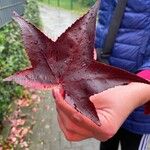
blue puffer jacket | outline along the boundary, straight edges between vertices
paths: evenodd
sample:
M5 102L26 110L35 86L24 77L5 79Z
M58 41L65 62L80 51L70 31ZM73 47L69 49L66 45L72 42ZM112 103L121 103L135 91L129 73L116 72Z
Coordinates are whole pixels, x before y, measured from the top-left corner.
M112 55L111 55L109 60L111 65L136 73L136 72L147 69L150 69L150 0L128 0L128 1L122 22L120 28L118 32L114 46L112 50ZM117 0L101 0L101 4L99 12L99 19L97 24L96 37L95 47L98 48L103 48L105 38L108 32L108 30L113 12L117 3ZM128 117L128 118L122 126L132 132L142 134L146 133L150 133L150 115L144 115L144 109L145 108L141 107L137 109Z

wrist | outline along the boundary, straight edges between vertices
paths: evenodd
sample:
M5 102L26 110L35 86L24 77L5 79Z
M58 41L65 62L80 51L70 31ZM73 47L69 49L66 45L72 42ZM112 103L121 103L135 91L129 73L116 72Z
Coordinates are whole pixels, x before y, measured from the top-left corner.
M149 100L150 102L150 85L142 83L138 83L135 82L131 83L128 85L129 87L130 92L134 93L133 94L133 102L136 107L138 107L148 102Z

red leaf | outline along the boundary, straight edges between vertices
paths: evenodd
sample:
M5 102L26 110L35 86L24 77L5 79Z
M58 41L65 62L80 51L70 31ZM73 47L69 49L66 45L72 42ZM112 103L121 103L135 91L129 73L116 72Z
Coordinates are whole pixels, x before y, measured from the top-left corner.
M97 62L93 59L93 55L95 31L95 27L97 10L99 5L97 2L86 15L85 15L78 20L70 27L58 38L56 42L54 42L46 37L43 33L30 23L25 20L15 13L14 18L19 24L22 31L22 35L26 51L33 67L20 72L4 80L9 81L13 80L22 85L34 88L41 89L47 89L52 88L55 86L60 86L64 89L65 93L65 100L78 111L88 117L97 124L99 124L99 120L93 104L89 100L89 96L103 91L114 86L126 84L130 82L138 82L149 83L149 82L135 75L125 71Z

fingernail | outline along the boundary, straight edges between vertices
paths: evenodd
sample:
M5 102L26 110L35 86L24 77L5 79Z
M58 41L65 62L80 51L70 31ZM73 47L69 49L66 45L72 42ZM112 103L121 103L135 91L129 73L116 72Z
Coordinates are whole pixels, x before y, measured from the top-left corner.
M89 97L90 101L93 102L95 101L95 95L93 95Z
M80 116L78 115L80 114L75 113L73 116L73 120L74 118L77 122L81 122L82 121L82 117Z

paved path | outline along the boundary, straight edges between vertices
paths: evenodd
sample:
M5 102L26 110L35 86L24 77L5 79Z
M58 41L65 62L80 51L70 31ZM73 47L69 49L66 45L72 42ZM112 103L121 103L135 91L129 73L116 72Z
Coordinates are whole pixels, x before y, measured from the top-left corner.
M53 99L50 92L43 92L40 94L43 100L37 105L37 112L34 113L34 118L36 122L34 126L32 132L34 133L29 136L29 140L31 143L29 149L32 150L98 150L99 144L99 142L98 141L93 139L87 140L80 142L69 142L65 139L63 134L60 130L58 126L56 113L55 106Z
M31 141L31 143L29 149L32 150L98 150L99 145L99 141L93 139L87 140L80 142L70 142L66 141L63 134L60 130L58 126L56 113L55 106L53 99L50 92L43 92L40 94L43 100L36 106L37 108L35 113L34 114L34 118L36 122L33 128L33 132L34 133L29 136L29 141ZM49 8L45 6L41 6L40 9L41 17L43 24L45 34L54 40L56 40L59 35L69 26L77 19L77 16L66 11L52 8Z
M62 10L64 9L59 9L51 7L46 7L48 6L41 5L40 10L41 18L42 20L44 33L49 37L53 39L54 40L56 40L61 34L62 33L78 18L78 16L68 11Z

